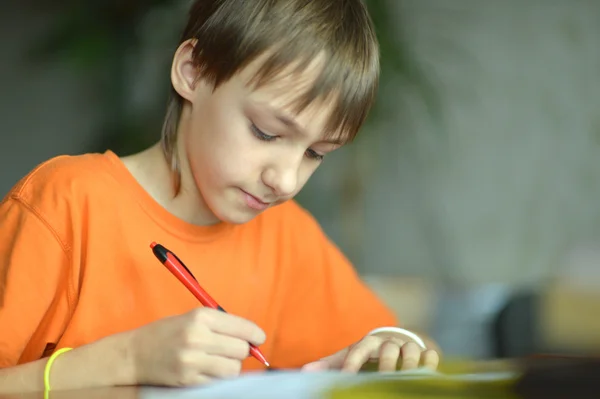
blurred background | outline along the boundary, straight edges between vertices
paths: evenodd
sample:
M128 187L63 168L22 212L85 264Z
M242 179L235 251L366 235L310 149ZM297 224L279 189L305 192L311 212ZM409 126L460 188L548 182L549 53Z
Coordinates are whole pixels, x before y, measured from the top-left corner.
M367 282L397 311L405 326L427 332L439 342L447 355L475 358L519 356L537 352L589 353L600 349L600 165L600 0L505 0L369 0L382 48L382 81L377 105L356 143L330 156L297 199L313 213L331 238L342 248ZM158 140L169 88L168 71L189 1L145 0L88 2L23 0L4 2L0 14L0 120L2 133L0 187L2 195L36 164L56 155L110 150L122 156L139 150Z

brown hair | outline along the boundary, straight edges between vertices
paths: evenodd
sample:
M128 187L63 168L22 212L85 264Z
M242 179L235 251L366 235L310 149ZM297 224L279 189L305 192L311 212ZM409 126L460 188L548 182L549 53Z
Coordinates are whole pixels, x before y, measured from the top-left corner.
M329 118L326 128L329 135L340 135L346 141L352 141L364 122L374 100L379 78L379 49L372 23L363 0L195 0L191 8L188 21L179 43L192 39L196 42L193 55L201 78L206 79L216 88L260 56L268 54L258 70L254 83L259 86L268 82L287 67L294 66L295 71L303 71L315 57L324 57L320 73L310 88L294 101L295 110L299 112L317 99L323 99L331 95L336 95L335 106ZM166 159L170 162L174 177L175 195L180 191L180 167L176 149L177 131L183 100L173 88L162 131L162 146Z

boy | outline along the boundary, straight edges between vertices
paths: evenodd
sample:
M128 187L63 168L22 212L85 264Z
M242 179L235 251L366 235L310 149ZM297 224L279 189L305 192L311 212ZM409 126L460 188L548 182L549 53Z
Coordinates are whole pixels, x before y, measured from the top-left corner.
M354 137L365 118L375 94L378 77L378 47L367 12L360 0L197 0L192 6L189 21L173 60L171 72L172 94L160 144L123 159L112 153L57 157L37 167L14 187L0 206L0 327L0 392L44 389L42 376L51 363L50 382L53 390L131 384L194 385L264 367L248 355L250 343L258 345L273 367L356 371L371 358L379 361L379 370L394 370L400 358L403 368L438 365L438 352L417 345L406 330L392 328L369 335L371 330L396 324L394 316L360 281L346 259L325 236L311 216L291 200L327 155ZM147 245L159 241L182 258L203 285L230 314L200 307L187 290L156 261ZM75 348L50 363L44 358L61 348Z

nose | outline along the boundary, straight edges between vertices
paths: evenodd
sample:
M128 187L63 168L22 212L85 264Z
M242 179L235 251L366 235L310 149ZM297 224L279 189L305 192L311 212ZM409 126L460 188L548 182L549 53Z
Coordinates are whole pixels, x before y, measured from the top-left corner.
M262 177L263 183L271 189L278 198L283 198L292 196L297 189L298 181L298 177L300 162L296 160L290 160L288 157L288 160L274 164L264 170Z

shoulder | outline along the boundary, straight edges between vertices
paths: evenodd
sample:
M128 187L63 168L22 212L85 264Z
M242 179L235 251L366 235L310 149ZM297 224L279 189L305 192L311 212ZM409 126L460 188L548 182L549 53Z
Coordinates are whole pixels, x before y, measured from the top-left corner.
M108 169L109 162L103 154L86 154L74 156L58 156L39 164L23 177L5 196L0 205L0 219L4 220L2 233L5 238L10 236L13 243L18 236L25 237L32 242L50 234L61 246L64 251L68 250L78 229L74 226L81 226L90 207L89 197L103 198L106 188L102 191L98 182L110 174L101 172ZM38 251L41 242L48 242L44 240L37 242Z
M19 204L24 216L28 214L34 215L65 241L69 241L72 231L72 227L83 222L91 207L110 209L110 204L103 204L110 197L106 194L114 189L116 180L112 177L110 161L105 154L91 154L57 156L38 165L22 178L5 196L0 207L0 213L6 212L11 208L11 204Z
M60 198L75 197L79 194L87 191L97 185L99 181L110 174L101 172L107 169L108 161L103 154L90 153L79 155L63 155L52 158L39 164L29 172L10 190L5 199L9 198L16 199L29 204L41 204L47 202L51 202Z

